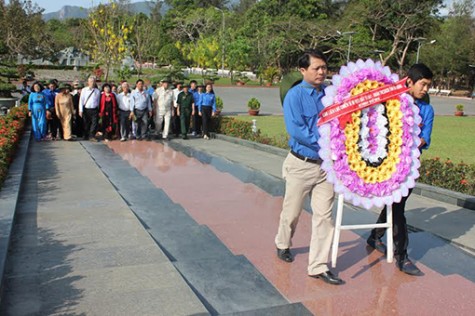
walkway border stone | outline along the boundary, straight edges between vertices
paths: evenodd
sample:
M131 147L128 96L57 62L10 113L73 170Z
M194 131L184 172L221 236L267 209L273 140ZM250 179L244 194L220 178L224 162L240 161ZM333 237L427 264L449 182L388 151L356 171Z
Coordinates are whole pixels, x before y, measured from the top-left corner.
M15 156L9 168L7 176L0 191L0 303L3 296L5 267L10 243L11 235L15 220L16 208L20 191L22 186L24 172L31 136L31 130L29 125L26 125L21 141L19 142Z
M413 193L432 199L449 204L458 206L475 211L475 196L465 194L445 189L421 183L416 183L416 187L414 188ZM220 134L214 134L215 138L262 151L281 156L286 157L288 153L288 150L260 143Z

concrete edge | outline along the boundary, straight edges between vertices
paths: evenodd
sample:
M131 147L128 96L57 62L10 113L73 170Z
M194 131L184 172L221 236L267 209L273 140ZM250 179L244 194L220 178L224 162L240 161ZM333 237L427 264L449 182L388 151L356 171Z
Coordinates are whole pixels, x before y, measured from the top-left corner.
M475 196L473 196L457 192L446 189L433 186L422 183L417 183L412 193L425 197L449 204L458 206L466 209L475 210ZM288 155L288 150L287 150L272 146L225 135L219 134L214 134L214 138L259 150L272 154L284 157Z
M17 147L17 151L13 160L9 167L7 178L6 178L0 191L0 215L6 216L1 219L7 221L7 226L5 231L2 231L3 237L0 246L0 305L3 296L4 286L4 274L13 227L15 223L15 217L19 194L22 187L25 169L26 159L29 148L31 136L31 126L27 123L21 140Z

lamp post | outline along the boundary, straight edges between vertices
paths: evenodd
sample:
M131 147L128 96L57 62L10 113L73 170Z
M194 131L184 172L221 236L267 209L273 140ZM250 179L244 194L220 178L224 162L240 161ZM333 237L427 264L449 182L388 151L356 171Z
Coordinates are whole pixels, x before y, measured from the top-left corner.
M217 7L214 7L214 8L222 13L222 33L221 37L222 55L222 63L221 68L222 72L222 76L224 76L224 70L225 52L224 42L225 24L225 17L224 10L221 9Z
M352 35L356 33L355 31L341 32L337 30L337 34L341 36L344 36L349 35L348 47L347 58L347 63L349 62L350 58L351 47L352 41Z
M418 42L417 54L416 55L416 63L420 62L419 61L420 53L420 49L423 44L423 42L427 39L425 38L419 38L415 40ZM432 40L428 43L433 44L438 40Z

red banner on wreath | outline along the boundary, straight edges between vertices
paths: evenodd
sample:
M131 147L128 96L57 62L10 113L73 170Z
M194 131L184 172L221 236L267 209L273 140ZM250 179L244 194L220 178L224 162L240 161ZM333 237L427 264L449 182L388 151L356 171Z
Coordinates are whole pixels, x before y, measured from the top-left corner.
M340 126L343 128L346 124L346 123L351 121L351 113L386 101L408 91L410 89L405 85L407 77L395 83L377 88L352 97L341 103L336 103L324 109L320 114L320 118L317 124L319 126L328 122L336 118L338 118L340 122Z

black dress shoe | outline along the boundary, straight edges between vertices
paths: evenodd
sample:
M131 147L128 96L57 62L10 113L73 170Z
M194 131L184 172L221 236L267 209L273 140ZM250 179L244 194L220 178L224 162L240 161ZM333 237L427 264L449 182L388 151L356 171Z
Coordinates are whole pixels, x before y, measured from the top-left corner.
M331 271L327 271L316 275L309 275L310 277L320 279L329 284L336 285L341 285L345 283L343 280L334 275L333 274Z
M379 252L386 255L387 249L385 245L381 240L381 239L370 236L367 240L367 245L373 248Z
M294 259L293 258L289 248L285 249L278 249L277 247L277 254L278 258L286 262L293 262Z
M422 275L422 273L417 267L409 258L405 257L402 259L396 260L396 265L399 270L407 274L411 275L418 276Z

